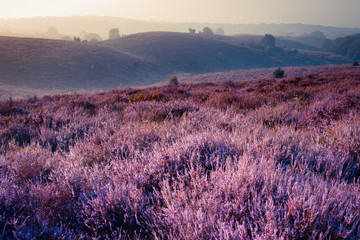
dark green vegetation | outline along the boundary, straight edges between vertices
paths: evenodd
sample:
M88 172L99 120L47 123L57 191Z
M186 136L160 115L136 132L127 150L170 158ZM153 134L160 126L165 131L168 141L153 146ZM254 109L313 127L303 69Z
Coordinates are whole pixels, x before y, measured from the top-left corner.
M275 78L283 78L285 73L285 71L283 69L279 68L277 69L273 72L274 79Z
M177 86L178 84L178 80L176 76L175 75L171 77L170 78L168 81L169 84L172 85Z

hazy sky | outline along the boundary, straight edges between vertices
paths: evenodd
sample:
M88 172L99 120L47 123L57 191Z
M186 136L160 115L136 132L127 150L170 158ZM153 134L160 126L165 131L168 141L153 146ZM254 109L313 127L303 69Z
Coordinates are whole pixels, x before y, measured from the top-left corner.
M137 19L184 22L209 22L232 23L303 23L338 26L360 27L360 0L0 0L0 18L4 18L44 16L100 15L101 16L114 16Z

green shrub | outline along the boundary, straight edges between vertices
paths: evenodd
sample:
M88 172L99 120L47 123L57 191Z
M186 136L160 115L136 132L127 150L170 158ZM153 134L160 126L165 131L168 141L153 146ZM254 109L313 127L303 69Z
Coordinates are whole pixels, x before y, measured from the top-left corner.
M178 81L176 76L175 75L171 77L170 78L168 81L170 85L178 86L176 85L178 85Z
M273 74L274 78L283 78L284 76L285 71L279 67L279 68L274 71Z
M128 99L131 103L143 101L152 101L154 100L159 101L163 100L162 95L161 97L160 93L149 93L145 95L144 96L143 92L142 92L137 95Z
M354 61L352 64L352 66L359 66L359 62L358 61Z

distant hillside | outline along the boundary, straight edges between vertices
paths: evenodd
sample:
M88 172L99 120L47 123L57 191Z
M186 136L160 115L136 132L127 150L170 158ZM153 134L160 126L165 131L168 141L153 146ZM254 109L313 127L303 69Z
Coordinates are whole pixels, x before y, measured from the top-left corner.
M307 45L317 48L323 48L323 42L326 41L331 41L331 40L327 38L327 37L323 32L319 31L313 31L315 32L308 33L302 34L304 35L298 36L286 37L285 39L291 40ZM312 49L308 49L306 50L310 50Z
M323 49L303 43L300 42L295 40L295 38L276 36L276 41L275 43L277 47L285 48L289 48L305 50L316 51L323 51ZM260 35L242 34L236 34L238 35L233 35L232 37L244 43L248 43L253 42L257 43L261 41L263 39L264 35Z
M277 37L276 44L279 47L291 48L303 50L318 51L323 51L323 49L319 48L320 47L313 46L303 43L299 42L295 40L283 38L281 37Z
M360 60L360 34L357 34L353 35L347 36L343 38L339 38L334 41L333 42L330 48L330 50L336 53L344 55L352 59Z
M265 55L261 51L239 46L225 42L195 34L163 32L150 32L131 35L114 40L100 42L99 45L107 47L139 57L143 57L148 60L155 61L171 71L190 72L196 73L221 71L242 68L250 68L276 65L277 61Z
M96 45L69 41L4 37L0 37L0 69L1 73L0 84L19 85L38 88L102 88L132 86L150 83L150 75L148 79L144 78L144 73L151 74L155 67L150 63L133 56Z
M193 74L255 68L334 64L339 64L349 62L345 57L331 56L327 54L313 52L309 53L278 48L270 52L264 50L258 46L248 46L237 39L227 36L207 36L198 34L166 32L150 32L125 36L117 39L94 43L26 38L0 37L0 88L6 88L0 90L0 95L11 95L11 86L63 91L86 90L94 90L141 86L165 81L171 74L188 73Z
M261 49L249 46L242 46L236 38L215 36L206 36L198 34L163 32L149 32L145 33L135 34L122 37L118 39L105 41L97 43L98 45L114 49L114 50L124 52L137 57L143 57L148 60L156 61L171 71L184 72L199 73L223 71L238 69L258 68L280 66L278 65L287 66L316 65L334 63L344 63L345 59L320 59L298 54L288 54L280 49L279 51L271 54L267 54Z

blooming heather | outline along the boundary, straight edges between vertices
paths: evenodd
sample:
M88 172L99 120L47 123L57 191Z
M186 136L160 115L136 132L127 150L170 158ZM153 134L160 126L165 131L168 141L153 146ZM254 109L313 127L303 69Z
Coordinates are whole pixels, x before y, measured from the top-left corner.
M317 71L313 74L293 76L289 73L288 77L280 79L265 78L261 80L189 83L173 86L117 90L95 94L56 95L15 101L11 100L0 102L0 233L2 239L360 239L360 156L360 68L342 66L333 71Z

